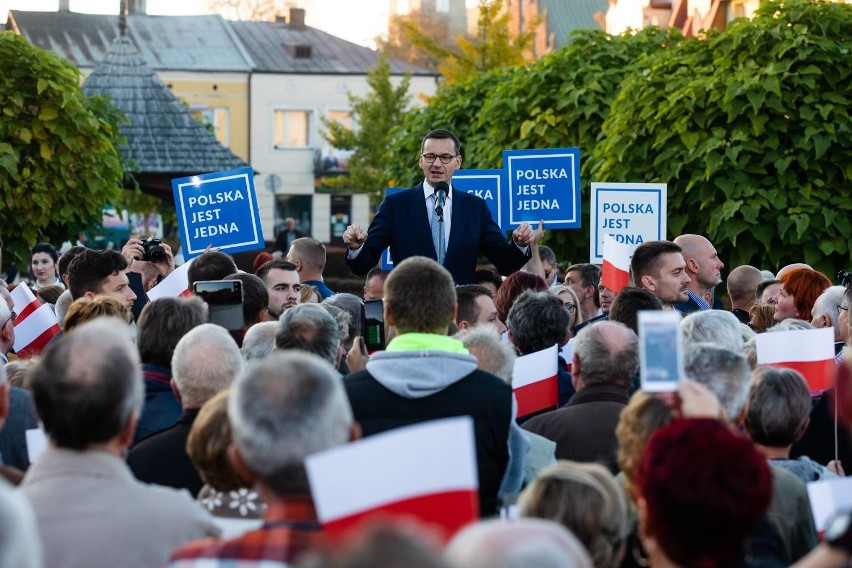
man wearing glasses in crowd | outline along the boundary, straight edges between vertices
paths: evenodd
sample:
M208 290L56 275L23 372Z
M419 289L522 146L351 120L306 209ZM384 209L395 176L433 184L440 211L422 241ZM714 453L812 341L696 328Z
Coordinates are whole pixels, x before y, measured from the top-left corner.
M423 140L419 165L425 177L424 181L412 188L387 197L382 203L366 233L357 224L348 226L342 237L348 248L347 262L355 274L362 275L376 265L383 250L389 246L393 260L397 263L411 256L424 256L436 260L450 272L457 284L473 284L478 254L482 253L492 262L501 274L507 275L521 268L529 259L529 244L537 239L537 232L524 222L513 233L513 244L507 241L504 233L493 219L485 201L480 198L462 191L456 191L451 184L453 173L461 167L460 141L449 130L432 130ZM447 199L437 193L443 186Z

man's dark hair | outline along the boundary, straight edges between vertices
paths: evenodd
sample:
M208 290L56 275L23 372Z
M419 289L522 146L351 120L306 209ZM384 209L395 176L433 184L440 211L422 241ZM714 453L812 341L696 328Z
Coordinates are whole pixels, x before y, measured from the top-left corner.
M381 266L376 266L368 271L365 280L365 285L374 277L380 277L385 280L390 273L391 272L381 268Z
M479 269L475 271L474 280L474 284L492 283L498 291L503 282L502 278L495 271L488 269Z
M569 266L566 270L566 274L571 271L576 271L580 273L582 278L582 286L587 287L592 286L594 289L594 295L593 295L595 306L600 308L600 300L599 289L601 270L596 265L588 263L582 263Z
M429 132L424 138L421 144L421 154L425 147L425 142L429 139L449 139L453 141L456 155L460 155L460 141L453 133L445 129L436 129Z
M461 285L456 287L456 292L458 307L456 319L457 324L466 321L474 325L478 319L480 314L480 310L476 300L480 296L487 296L493 299L493 294L488 288L475 284L470 284L466 285Z
M224 252L210 250L204 253L194 259L187 273L189 288L191 291L195 282L204 281L215 281L222 280L230 274L237 272L237 267L232 257Z
M759 301L765 290L770 286L774 284L780 284L780 280L774 279L769 279L763 281L758 284L755 290L755 300Z
M198 297L182 298L172 298L168 297L155 300L144 307L137 321L137 345L142 363L147 363L170 369L174 349L178 342L188 331L207 321L207 308Z
M242 282L243 298L243 315L246 328L260 321L261 312L269 306L269 293L265 284L262 279L254 275L246 273L236 273L230 275L225 278L227 280L238 280Z
M754 372L748 397L747 410L745 414L745 424L752 440L761 445L774 448L782 448L792 445L797 439L805 427L811 410L811 400L809 388L803 377L794 369L763 367Z
M845 287L843 299L847 302L847 305L852 305L852 285Z
M297 269L296 265L285 260L278 259L270 261L262 265L256 270L255 275L261 279L266 284L266 278L269 272L274 269L278 269L288 271L296 271Z
M86 292L102 293L104 281L112 275L125 270L127 266L126 260L119 252L112 250L95 251L87 248L79 254L70 264L68 268L68 279L69 287L73 300L84 296Z
M335 364L340 343L340 329L336 320L322 305L314 304L300 304L284 312L279 321L279 327L275 339L277 350L288 350L293 349L315 354L331 364Z
M539 245L539 255L542 261L548 261L551 265L556 264L556 258L555 253L550 247L543 245Z
M631 287L625 287L614 297L609 314L609 320L619 322L625 325L636 333L638 333L638 319L637 312L643 310L662 310L662 305L659 299L651 292L645 288Z
M39 243L32 247L31 251L31 255L38 253L47 253L52 259L55 264L58 260L59 256L55 247L48 243Z
M385 284L384 304L388 314L392 317L399 333L417 332L428 333L443 333L452 319L453 305L456 301L456 292L452 277L446 269L433 260L425 257L410 257L398 264L388 277Z
M81 451L93 444L103 444L115 438L125 428L132 412L139 411L144 399L144 389L137 360L132 351L132 343L125 325L117 320L103 319L87 323L48 347L29 376L36 411L50 440L59 447Z
M664 254L673 253L682 253L682 248L673 242L662 240L656 241L649 241L639 245L635 250L631 262L631 272L633 280L635 286L640 287L642 286L641 280L643 276L649 275L657 279L660 275L661 258Z
M559 298L546 292L524 291L516 300L509 312L506 324L510 332L513 343L521 355L537 352L557 344L564 344L571 321L571 317Z
M77 246L73 246L60 256L57 267L60 276L67 274L69 268L72 261L81 253L87 249L87 247Z

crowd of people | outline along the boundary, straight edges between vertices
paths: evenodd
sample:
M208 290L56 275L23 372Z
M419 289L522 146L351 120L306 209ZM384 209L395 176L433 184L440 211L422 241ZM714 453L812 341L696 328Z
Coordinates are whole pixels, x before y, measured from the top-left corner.
M170 246L131 239L119 251L72 247L60 256L49 243L33 246L30 288L38 302L49 305L61 330L35 358L13 349L34 309L17 315L13 287L0 283L0 568L152 567L475 568L743 568L852 566L852 510L841 508L818 535L806 483L843 478L851 469L852 287L833 286L829 278L805 264L786 265L775 273L745 265L727 272L727 308L719 288L725 264L708 238L694 234L640 244L631 257L631 284L619 290L607 288L596 264L570 264L562 273L555 252L540 243L542 232L522 222L507 240L482 201L452 188L452 174L462 163L459 140L444 129L426 135L419 162L425 181L385 199L367 231L354 224L343 233L347 264L364 279L363 294L335 293L325 282L326 249L322 242L297 232L291 218L274 246L280 257L263 252L246 273L224 251L206 250L187 267L187 291L150 299L148 293L176 270ZM364 523L344 541L333 540L321 521L306 459L399 428L462 415L472 419L478 520L449 535L402 515ZM794 369L758 364L758 334L815 328L832 329L835 359L828 388L815 389ZM683 373L672 392L654 394L641 390L639 313L664 310L681 313L677 326L683 345ZM212 306L192 294L196 282L236 280L242 293L242 326L211 324ZM518 358L543 355L556 371L545 404L519 414L517 385L527 379ZM365 301L381 300L385 337L365 336ZM422 449L412 447L376 458L374 468L391 468ZM396 264L389 273L374 265L388 246ZM33 432L42 430L47 447L36 454ZM474 269L480 252L496 269Z
M615 293L602 285L596 265L572 264L561 274L553 251L533 241L531 263L504 279L489 269L476 271L474 284L456 285L450 273L432 259L411 256L388 273L376 267L366 275L362 296L332 292L324 282L325 246L308 236L293 240L285 258L258 263L253 274L239 271L230 255L210 250L192 261L188 281L241 280L245 329L230 331L208 322L208 306L196 296L148 300L146 293L175 268L168 244L162 262L144 261L140 243L132 238L121 252L75 248L58 257L50 244L33 247L31 289L64 288L56 297L36 296L53 307L63 331L35 359L15 359L15 308L7 283L0 284L0 352L6 364L0 368L0 444L5 482L0 484L0 566L356 566L598 566L842 566L849 562L849 537L819 544L806 488L808 482L842 477L852 469L852 438L847 424L835 422L836 388L814 393L795 370L756 365L755 336L779 329L833 328L839 371L849 366L851 292L806 265L787 266L772 276L750 265L734 268L726 280L732 310L723 308L718 290L724 265L706 237L684 234L674 241L647 242L635 250L631 285ZM455 535L446 547L424 537L425 531L385 524L367 526L345 546L329 546L318 519L304 465L308 455L410 424L464 414L474 421L480 521ZM676 393L660 396L639 390L638 311L679 310L686 374ZM512 390L515 358L571 343L571 355L558 351L558 407L518 418ZM368 354L361 331L364 299L383 299L387 341L386 349ZM50 443L30 464L24 432L40 425ZM323 303L305 303L301 291L311 285Z

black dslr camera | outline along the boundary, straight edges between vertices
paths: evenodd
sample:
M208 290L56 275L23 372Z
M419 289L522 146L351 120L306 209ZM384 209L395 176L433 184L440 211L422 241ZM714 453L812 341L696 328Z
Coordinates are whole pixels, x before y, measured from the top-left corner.
M160 238L155 236L152 236L145 239L142 239L140 243L143 249L144 253L142 260L154 263L163 262L167 257Z
M846 271L841 269L837 274L836 278L840 283L841 286L845 287L849 287L852 283L852 272Z

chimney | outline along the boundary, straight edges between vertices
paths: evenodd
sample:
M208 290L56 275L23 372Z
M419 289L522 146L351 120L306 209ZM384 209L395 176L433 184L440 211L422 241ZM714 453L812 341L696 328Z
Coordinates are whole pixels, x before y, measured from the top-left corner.
M70 0L59 0L59 4L58 9L59 12L70 12Z
M129 9L128 11L129 15L147 15L147 0L128 0L128 5Z
M295 8L291 7L289 12L290 18L289 16L290 21L289 28L295 30L306 30L305 19L305 9L301 8Z

